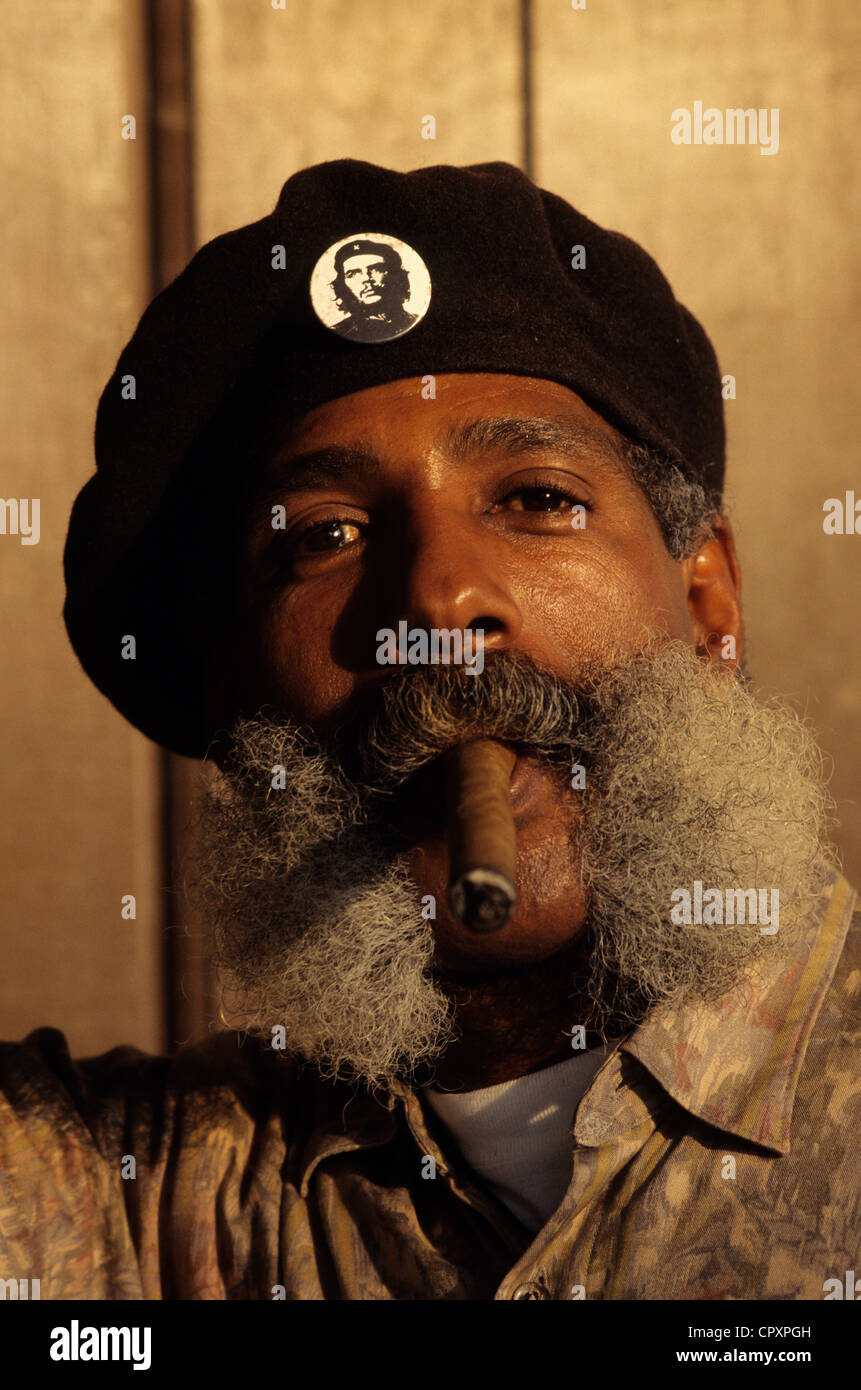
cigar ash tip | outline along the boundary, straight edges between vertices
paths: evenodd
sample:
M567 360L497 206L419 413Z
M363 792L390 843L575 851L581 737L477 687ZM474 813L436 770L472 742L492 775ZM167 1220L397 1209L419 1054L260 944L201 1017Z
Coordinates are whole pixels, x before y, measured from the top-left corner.
M476 868L462 874L451 884L448 895L450 907L459 920L473 930L480 932L493 932L504 926L510 916L516 900L516 892L512 883L505 875L489 869Z

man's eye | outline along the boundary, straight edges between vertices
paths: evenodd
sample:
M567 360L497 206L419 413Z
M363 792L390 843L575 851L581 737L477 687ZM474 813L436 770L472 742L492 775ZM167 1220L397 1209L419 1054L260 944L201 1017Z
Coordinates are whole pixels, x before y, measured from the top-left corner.
M333 519L313 525L304 530L296 539L295 547L296 553L319 553L332 552L354 543L361 538L361 528L357 523L338 519Z
M584 505L577 496L560 488L540 485L525 486L511 492L503 501L512 504L512 510L538 512L550 512L569 509L576 504Z

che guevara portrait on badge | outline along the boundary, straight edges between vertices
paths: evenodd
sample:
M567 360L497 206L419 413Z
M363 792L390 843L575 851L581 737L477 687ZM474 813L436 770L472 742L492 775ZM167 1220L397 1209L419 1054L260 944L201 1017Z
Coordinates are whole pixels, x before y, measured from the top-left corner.
M428 309L431 295L431 282L427 268L419 254L405 242L384 233L361 232L332 244L318 259L311 276L310 293L315 313L324 325L344 338L363 343L385 342L400 337L418 324Z

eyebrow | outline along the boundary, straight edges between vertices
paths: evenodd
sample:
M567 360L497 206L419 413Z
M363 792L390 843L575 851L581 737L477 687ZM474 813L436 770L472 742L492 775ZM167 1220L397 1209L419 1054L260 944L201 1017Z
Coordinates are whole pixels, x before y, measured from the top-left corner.
M517 455L554 451L589 461L599 459L617 472L625 469L626 461L621 445L596 428L567 419L567 417L485 417L452 426L437 442L436 447L456 463L466 463L486 453ZM275 458L275 468L283 471L280 478L273 479L251 506L252 521L258 522L279 498L324 488L348 479L378 475L384 466L369 442L357 440L345 445L325 446L293 457Z
M617 468L626 463L621 445L597 428L562 417L515 417L481 418L451 428L441 446L457 461L466 461L475 455L487 452L504 452L515 454L553 450L581 456L584 460L599 457Z
M360 440L345 446L339 445L325 446L297 456L275 460L275 468L283 470L281 476L268 480L252 501L249 515L253 525L258 525L280 498L325 488L348 478L364 477L377 474L382 470L382 461L370 446Z

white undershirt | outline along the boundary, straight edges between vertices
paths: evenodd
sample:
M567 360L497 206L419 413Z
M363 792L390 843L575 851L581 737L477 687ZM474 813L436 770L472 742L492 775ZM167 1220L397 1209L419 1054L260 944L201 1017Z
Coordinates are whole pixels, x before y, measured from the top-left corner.
M450 1132L467 1163L490 1184L498 1198L533 1232L539 1231L557 1208L570 1183L573 1160L573 1121L576 1108L614 1043L579 1053L563 1062L511 1081L464 1093L442 1091L432 1086L422 1087L422 1094Z

